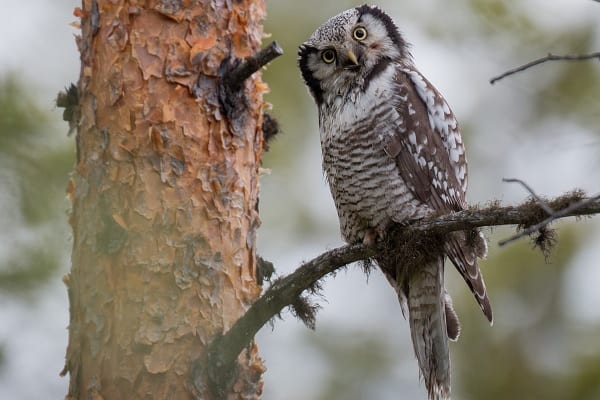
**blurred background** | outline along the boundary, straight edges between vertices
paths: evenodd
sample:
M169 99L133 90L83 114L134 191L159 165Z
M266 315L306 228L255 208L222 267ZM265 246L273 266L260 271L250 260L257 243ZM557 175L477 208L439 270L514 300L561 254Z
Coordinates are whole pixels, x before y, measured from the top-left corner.
M547 54L590 53L600 50L600 4L591 0L419 0L383 0L378 3L393 17L412 47L417 66L442 92L462 124L470 162L469 202L483 204L496 198L506 204L522 202L528 195L519 185L502 183L502 177L520 178L548 198L579 187L591 194L600 192L600 65L597 61L548 63L490 85L488 79L508 69ZM54 102L57 92L78 79L79 63L71 25L76 0L31 0L27 2L2 2L0 53L0 239L0 399L57 399L65 395L69 378L60 378L67 338L68 300L61 278L68 270L71 239L67 219L66 183L74 162L74 142ZM600 399L600 218L558 222L558 245L547 259L525 239L500 249L496 242L514 232L506 227L487 231L491 256L481 264L495 312L494 327L490 327L456 272L449 266L446 276L463 328L461 339L451 345L455 399ZM316 331L309 331L288 312L258 333L258 343L267 367L264 399L272 400L426 399L410 343L407 323L403 318L394 292L376 269L367 279L360 268L352 266L324 280ZM315 109L296 68L296 49L326 18L362 2L309 0L267 0L266 30L287 51L263 73L272 90L267 97L283 130L264 159L264 167L272 171L261 179L259 253L276 265L278 275L288 274L302 262L341 244L336 213L320 168L320 150Z

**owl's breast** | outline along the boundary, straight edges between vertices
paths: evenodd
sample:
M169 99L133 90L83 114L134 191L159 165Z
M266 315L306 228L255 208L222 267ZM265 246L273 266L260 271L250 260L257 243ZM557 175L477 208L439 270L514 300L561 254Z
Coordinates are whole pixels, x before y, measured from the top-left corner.
M323 103L319 105L319 122L322 141L327 140L327 136L335 136L342 135L364 125L375 115L385 112L394 112L392 103L396 100L394 77L397 68L391 63L377 78L367 84L364 78L358 78L354 81L337 89L332 89L325 94Z
M417 206L413 196L400 174L394 158L389 156L384 149L384 138L395 130L401 122L398 113L388 99L383 98L378 102L360 102L347 104L344 111L336 115L326 115L321 126L321 138L324 170L340 217L342 229L345 236L355 236L355 230L362 231L373 228L383 229L392 221L400 222L413 215ZM343 218L347 218L360 226L344 223ZM351 234L343 229L352 230Z

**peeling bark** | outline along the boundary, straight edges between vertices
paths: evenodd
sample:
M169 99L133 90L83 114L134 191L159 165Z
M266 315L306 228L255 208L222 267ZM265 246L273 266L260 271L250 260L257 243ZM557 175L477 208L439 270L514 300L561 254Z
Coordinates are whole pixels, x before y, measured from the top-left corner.
M258 191L258 170L263 144L261 128L265 87L258 73L244 83L245 107L237 116L245 122L229 121L222 111L217 93L219 67L225 58L244 58L258 51L262 37L263 1L165 0L161 1L85 0L75 14L81 17L82 34L78 41L81 57L81 75L78 83L80 116L77 138L77 164L67 191L73 205L70 220L73 231L72 272L64 279L68 287L70 304L69 340L64 373L70 373L69 399L171 399L212 398L208 391L190 384L191 361L203 358L207 343L229 329L261 292L256 282L255 232L260 223L257 211ZM263 366L254 344L238 357L237 378L227 394L227 399L255 399L261 395Z

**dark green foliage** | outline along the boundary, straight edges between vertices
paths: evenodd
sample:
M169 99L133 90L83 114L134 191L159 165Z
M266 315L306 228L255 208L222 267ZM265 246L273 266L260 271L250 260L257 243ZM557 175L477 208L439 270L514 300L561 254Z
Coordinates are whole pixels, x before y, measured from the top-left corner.
M72 147L64 145L63 140L52 138L56 134L51 125L51 119L34 101L32 95L25 86L10 76L0 80L0 166L9 177L8 182L3 180L0 185L9 184L4 190L10 191L14 184L18 189L12 193L19 198L20 213L25 219L27 224L36 225L56 216L64 195L68 174L72 167L73 159ZM62 147L57 143L63 143Z
M469 305L471 300L464 291L453 291L456 306L459 311L464 327L460 340L453 347L454 374L457 383L455 392L465 399L543 398L548 399L593 399L600 390L600 381L598 372L600 343L593 327L583 325L575 326L571 315L562 305L566 295L564 283L567 279L570 264L583 246L582 233L578 233L574 225L568 226L561 224L559 239L549 257L531 249L525 239L500 249L493 249L483 269L496 313L495 324L491 328L477 316L477 310ZM585 348L585 356L577 356L576 343ZM506 232L495 236L505 236Z
M22 294L28 293L26 289L35 290L40 283L45 282L54 276L60 265L59 259L64 256L63 249L66 249L65 211L67 207L65 192L69 172L72 168L74 155L71 143L65 141L53 126L51 116L43 110L44 106L36 103L33 92L13 76L0 77L0 189L2 205L0 220L11 221L10 225L4 224L0 239L11 249L0 260L0 288Z
M41 282L45 282L52 278L59 268L58 258L59 256L56 252L50 249L41 248L31 248L23 249L0 268L0 290L7 292L8 290L14 294L23 294L23 291L35 290Z
M307 334L308 344L316 350L328 367L324 380L324 385L322 391L316 398L320 400L351 400L374 399L382 398L381 394L386 389L381 384L387 379L392 379L394 363L403 355L393 351L394 345L384 336L379 336L377 332L351 331L330 326L321 326L319 335ZM396 398L404 398L401 394Z

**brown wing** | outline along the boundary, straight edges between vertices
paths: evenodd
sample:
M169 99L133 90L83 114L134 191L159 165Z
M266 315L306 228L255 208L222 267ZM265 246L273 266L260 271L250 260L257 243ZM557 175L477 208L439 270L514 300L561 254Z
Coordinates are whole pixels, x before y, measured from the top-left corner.
M401 175L413 191L419 200L438 211L458 211L464 209L467 183L467 164L461 135L455 118L444 99L430 83L415 70L402 70L396 76L398 91L396 108L401 117L403 124L394 135L400 146L395 158Z
M461 134L456 119L441 94L416 70L406 69L398 72L396 79L398 90L396 109L400 115L402 122L394 134L386 139L386 152L395 158L401 176L418 199L437 211L445 212L460 211L466 207L465 197L467 186L467 163ZM482 277L477 264L477 257L480 256L481 241L485 242L478 232L474 231L477 242L471 241L471 232L454 232L446 245L446 253L474 294L477 301L488 319L492 322L492 312Z

